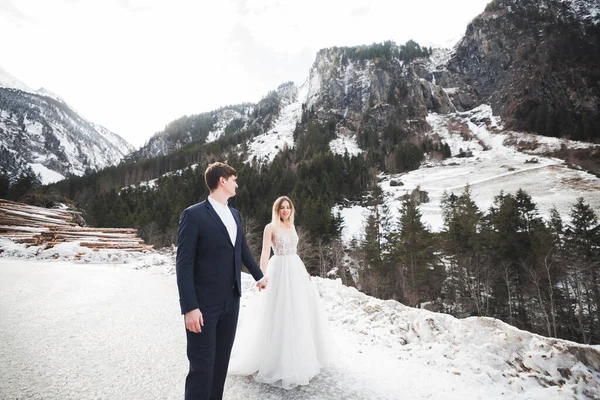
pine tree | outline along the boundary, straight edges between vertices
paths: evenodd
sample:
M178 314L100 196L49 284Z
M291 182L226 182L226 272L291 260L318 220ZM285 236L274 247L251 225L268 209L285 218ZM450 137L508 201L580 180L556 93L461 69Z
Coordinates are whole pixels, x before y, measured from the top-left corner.
M507 302L506 307L509 311L507 316L509 321L524 329L528 328L528 314L526 308L526 292L525 287L529 275L526 267L530 265L528 258L532 257L529 233L529 214L531 207L526 196L521 195L518 201L513 195L502 192L493 199L495 200L489 211L489 224L491 233L490 242L494 263L503 267L500 273L504 278L507 296L505 298L499 290L496 294L497 307L501 307L504 300ZM501 308L497 312L504 314ZM517 320L513 320L516 316Z
M590 206L580 197L573 206L571 212L571 223L567 232L567 238L568 256L571 261L572 272L574 277L574 285L577 301L577 316L581 331L583 342L599 342L600 322L600 289L598 285L598 276L600 272L600 239L598 217Z
M464 306L472 309L478 315L483 315L487 313L489 299L491 272L482 247L481 237L479 233L482 215L472 198L468 185L460 196L444 194L442 201L442 206L444 218L444 229L442 233L444 253L449 262L448 270L449 278L448 286L449 294L459 302L463 299L471 301Z
M382 221L381 208L384 203L383 193L379 185L375 185L371 194L371 199L369 202L370 212L367 218L365 229L365 238L363 246L365 254L365 259L369 265L378 270L382 266L383 236L383 231L381 228Z
M403 270L403 281L409 283L404 288L403 292L405 301L412 305L416 305L423 301L435 299L439 296L443 275L442 270L436 262L436 257L433 245L433 237L423 224L421 219L422 215L412 196L406 195L403 200L400 211L398 240L396 244L398 257L397 261L398 267Z
M35 174L31 168L28 168L24 173L19 176L13 184L9 186L7 198L18 201L19 199L27 194L32 193L41 186L41 181L39 176Z
M371 191L371 197L369 201L369 213L366 219L365 228L365 235L360 247L365 266L361 274L361 288L366 292L380 298L387 298L391 295L390 284L390 277L386 270L383 256L384 246L384 240L382 226L382 216L380 207L384 204L383 192L377 183Z
M9 193L10 183L10 178L8 174L3 171L0 174L0 198L5 198L7 197Z
M550 209L550 219L548 224L549 228L553 235L555 241L560 244L561 240L564 230L562 218L555 206Z

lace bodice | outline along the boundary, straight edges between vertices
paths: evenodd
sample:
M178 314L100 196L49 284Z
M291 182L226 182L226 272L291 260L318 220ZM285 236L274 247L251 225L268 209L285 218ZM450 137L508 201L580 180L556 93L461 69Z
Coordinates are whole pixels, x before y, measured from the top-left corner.
M298 236L294 229L287 231L283 229L280 229L274 233L273 250L275 255L281 256L284 255L292 255L297 254Z

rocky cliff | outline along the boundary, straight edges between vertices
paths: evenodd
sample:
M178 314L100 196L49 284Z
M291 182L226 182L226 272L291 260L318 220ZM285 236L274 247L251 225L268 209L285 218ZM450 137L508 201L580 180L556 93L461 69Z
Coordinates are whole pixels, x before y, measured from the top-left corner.
M581 140L596 140L600 138L600 7L597 1L589 0L494 0L487 6L485 11L471 22L448 65L448 70L463 78L469 84L473 86L483 102L491 103L495 113L503 117L509 128L535 132L542 135L571 138Z

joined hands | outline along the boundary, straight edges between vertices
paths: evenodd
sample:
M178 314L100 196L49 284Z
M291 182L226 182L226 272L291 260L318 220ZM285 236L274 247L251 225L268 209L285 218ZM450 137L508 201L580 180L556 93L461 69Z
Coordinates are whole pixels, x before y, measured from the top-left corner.
M256 287L257 287L259 291L266 289L268 283L268 279L266 276L263 281L262 279L261 281L256 283Z

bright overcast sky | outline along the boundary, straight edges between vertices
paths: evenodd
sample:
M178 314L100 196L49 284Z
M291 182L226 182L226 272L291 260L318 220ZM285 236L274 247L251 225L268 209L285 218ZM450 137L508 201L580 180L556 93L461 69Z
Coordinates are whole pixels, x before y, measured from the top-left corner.
M461 36L470 20L483 11L488 0L339 0L300 0L292 1L258 0L0 0L0 37L2 41L0 66L30 87L49 89L63 98L85 117L119 134L136 146L140 146L153 134L178 117L212 110L225 105L256 101L285 81L302 83L307 77L317 51L323 47L356 45L393 40L400 44L411 38L422 44L444 44Z

